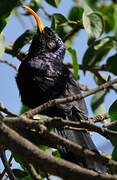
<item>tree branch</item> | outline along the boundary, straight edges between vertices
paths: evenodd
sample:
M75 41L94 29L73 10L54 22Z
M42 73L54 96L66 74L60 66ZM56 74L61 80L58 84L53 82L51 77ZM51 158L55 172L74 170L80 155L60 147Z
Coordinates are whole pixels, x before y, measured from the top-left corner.
M13 56L13 43L5 47L5 53L9 54ZM17 55L16 57L21 61L23 61L25 58L27 54L28 53L26 53L22 51L20 51Z
M42 126L44 126L48 128L63 128L67 126L77 128L84 128L90 131L92 131L96 132L105 137L108 139L115 138L117 139L117 132L102 128L102 127L97 126L90 122L85 120L81 120L81 122L77 122L66 120L63 119L58 117L48 118L37 120L33 120L22 117L18 117L20 118L4 118L4 123L5 123L9 126L13 128L13 127L18 128L29 128L37 130L35 131L40 131L41 133L46 132L47 129Z
M3 164L4 164L5 170L6 171L8 175L11 180L16 180L16 179L11 169L10 170L9 162L8 164L7 160L4 149L1 147L0 149L0 153Z
M73 127L83 127L89 130L91 130L99 133L107 138L113 138L111 137L117 138L117 132L113 131L107 130L103 128L96 126L93 124L86 121L77 122L67 121L69 120L64 120L61 118L56 118L58 117L39 120L32 120L25 118L20 117L19 119L17 118L4 118L4 123L13 128L23 129L30 128L37 130L39 129L37 128L39 124L42 124L49 128L62 128L62 127L67 125ZM59 136L52 132L48 132L46 129L44 132L43 130L43 137L48 140L49 140L54 143L53 144L65 146L66 147L72 152L83 157L85 157L91 160L100 162L102 163L114 171L116 169L117 171L117 162L115 162L111 160L109 160L106 156L97 154L96 152L93 152L87 149L85 149L79 145L72 142L60 136ZM42 133L41 134L42 136Z
M79 64L79 69L85 71L108 71L106 64L105 64L101 66L92 66L88 65L86 66ZM74 68L73 67L73 64L69 62L64 64L70 69Z
M117 175L102 174L95 172L91 170L86 169L67 161L60 159L59 160L49 155L41 150L36 146L27 140L22 137L17 133L13 130L8 127L2 122L0 122L0 135L1 139L0 140L0 144L7 145L8 148L20 158L25 162L23 163L31 163L34 167L38 167L42 170L51 174L56 175L65 179L69 179L67 180L73 179L75 180L80 179L84 180L84 179L88 178L91 180L106 180L117 179Z

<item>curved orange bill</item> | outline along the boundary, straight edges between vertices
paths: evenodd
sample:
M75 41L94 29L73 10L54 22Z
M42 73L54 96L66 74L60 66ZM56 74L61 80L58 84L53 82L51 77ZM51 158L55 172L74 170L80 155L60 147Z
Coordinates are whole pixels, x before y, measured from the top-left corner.
M41 34L44 30L44 27L40 19L36 13L30 8L26 6L23 5L22 7L24 8L32 14L35 18L37 22L38 27L39 27L40 32Z

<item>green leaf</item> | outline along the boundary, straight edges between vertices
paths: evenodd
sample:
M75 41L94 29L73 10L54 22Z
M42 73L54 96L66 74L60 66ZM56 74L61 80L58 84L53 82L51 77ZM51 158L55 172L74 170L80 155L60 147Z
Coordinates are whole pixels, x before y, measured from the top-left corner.
M52 155L59 159L61 158L59 151L55 149L51 149L54 151L52 151Z
M86 2L90 8L95 9L99 9L97 8L101 5L100 4L99 0L94 0L96 1L92 0L86 0Z
M45 0L47 3L57 8L58 8L61 1L62 0Z
M28 174L28 173L19 169L14 169L12 170L16 178L19 179L26 177Z
M113 74L117 75L117 54L114 55L108 58L107 63L107 67L108 71L112 72Z
M12 9L22 4L20 2L19 0L13 0L7 1L9 0L3 0L5 1L0 1L0 17L4 15L5 14L11 14L9 13L13 10Z
M15 42L13 48L13 55L16 56L20 51L23 46L30 42L30 39L31 41L36 31L34 30L27 30L19 37L18 38Z
M78 72L79 68L77 56L76 50L72 49L73 48L68 48L67 50L70 54L72 58L73 63L73 67L74 75L76 78L77 80L78 78Z
M56 30L58 26L59 26L67 22L68 21L66 17L61 14L54 14L52 17L52 21L51 28L54 30Z
M92 9L87 6L85 6L83 16L83 24L86 31L88 35L88 44L92 43L95 39L100 37L103 32L104 28L103 18L102 17L98 12L94 12Z
M20 110L20 114L19 112L20 115L24 113L29 110L29 108L23 105L22 106Z
M45 172L44 172L40 170L39 173L40 180L45 180L43 179L47 177L46 176Z
M31 0L29 4L29 7L32 9L36 12L37 12L39 8L40 8L42 4L42 0ZM31 13L27 11L25 14L26 15L31 15Z
M116 145L113 150L112 155L112 160L113 160L117 161L117 145Z
M101 12L103 17L104 23L105 28L104 28L106 33L108 33L113 30L114 26L114 20L115 22L114 17L114 4L107 5L109 4L106 3L102 5L100 9Z
M49 151L50 149L50 147L42 145L39 145L39 148L44 151Z
M110 107L109 110L109 117L111 118L111 122L115 121L116 119L117 121L117 100L115 101L114 102Z
M40 180L44 180L46 178L46 174L42 171L39 171L38 179ZM27 176L26 176L20 180L33 180L31 176L29 175Z
M0 58L1 58L5 50L5 37L3 32L1 32L0 35Z
M98 77L94 75L93 74L94 80L98 86L102 85L104 83L99 79L98 78ZM101 77L106 81L107 81L107 77L103 74L100 74Z
M116 120L117 120L117 100L115 101L114 102L110 107L109 110L108 114L109 112L109 118L110 116L111 122L112 122ZM115 138L111 138L111 143L114 144L112 145L117 147L117 140ZM117 131L117 125L110 127L108 128L113 131Z
M75 6L73 7L72 7L69 13L68 18L70 20L74 21L78 21L82 20L83 10L83 8L79 6Z
M117 36L117 4L114 4L114 16L113 14L114 18L114 31L116 38Z
M1 32L7 23L8 19L8 15L9 16L13 8L14 8L20 5L20 1L18 0L13 0L7 1L9 0L3 0L5 1L0 1L0 32Z
M14 154L12 152L12 155L14 159L17 163L19 163L22 168L22 170L23 168L25 172L25 170L24 163L18 158L20 157L18 157Z
M113 41L114 38L112 37L106 37L104 38L96 41L91 45L89 47L85 53L83 59L83 64L84 66L89 65L93 66L94 65L98 65L104 58L108 53L114 46Z
M52 21L51 28L58 34L61 39L63 39L66 35L67 34L71 31L71 27L65 23L69 22L68 21L66 17L61 14L54 14L52 17Z
M27 176L26 176L20 180L33 180L31 176L29 175ZM40 180L42 180L41 178Z
M101 92L97 92L96 95L95 93L91 100L91 106L92 110L95 115L104 114L105 112L104 103L104 99L106 94L105 91L99 91Z
M0 17L0 34L6 25L8 21L8 14L9 13L5 14L4 15Z
M77 23L75 25L75 23L71 23L70 26L74 28L76 27L78 22L82 22L83 8L79 6L76 6L72 7L70 11L68 16L69 22L70 24L70 20L72 22L72 21ZM80 31L80 28L79 29Z

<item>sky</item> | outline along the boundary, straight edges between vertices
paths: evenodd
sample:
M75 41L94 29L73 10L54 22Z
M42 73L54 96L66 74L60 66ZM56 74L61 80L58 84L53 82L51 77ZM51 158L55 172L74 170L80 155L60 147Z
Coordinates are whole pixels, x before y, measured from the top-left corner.
M1 63L0 66L0 103L1 103L11 111L18 114L20 110L21 106L21 103L19 94L15 79L16 75L16 71L10 67L6 65ZM15 16L11 15L9 19L9 23L7 25L4 30L4 33L6 37L6 44L8 44L12 42L17 39L17 37L21 35L26 29L32 29L33 27L31 22L28 17L21 16L21 18L25 25L25 29L19 21ZM73 48L77 51L78 59L78 61L80 64L84 53L87 48L87 34L83 31L85 30L81 30L74 43L72 47ZM69 9L73 6L73 2L70 0L66 0L68 1L62 1L62 2L59 9L54 8L50 6L49 6L45 1L43 5L49 13L62 13L66 16L68 15ZM98 148L99 149L108 153L112 153L112 145L109 143L110 142L101 136L95 133L92 137L92 138ZM85 78L82 71L79 71L80 78L80 82L87 85L91 88L92 88L96 87L95 83L92 80L91 74L87 71ZM107 96L105 101L105 105L106 113L112 103L116 98L116 94L112 91ZM2 59L7 60L19 67L20 61L13 57L7 54L3 55ZM45 27L46 26L50 26L51 22L46 18L41 9L38 13ZM94 116L90 108L90 102L91 96L87 98L85 98L89 113L89 117ZM66 52L65 60L66 62L71 61L71 57ZM21 9L23 8L19 8L18 11L22 13L25 11ZM27 50L27 47L25 47L24 50ZM33 21L35 20L32 17Z

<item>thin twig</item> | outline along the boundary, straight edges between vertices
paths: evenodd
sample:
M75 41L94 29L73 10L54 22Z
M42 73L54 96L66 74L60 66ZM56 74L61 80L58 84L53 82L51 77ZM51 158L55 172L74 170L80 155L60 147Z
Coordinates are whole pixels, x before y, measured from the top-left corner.
M97 79L101 81L101 83L106 83L106 80L104 79L103 78L97 70L92 70L92 71L97 78Z
M52 18L52 15L47 12L49 11L46 11L46 10L42 5L41 8L46 16L50 19Z
M32 178L32 179L36 180L40 180L40 178L32 164L25 164L26 167L28 171Z
M1 102L0 104L0 111L4 112L4 113L13 117L17 117L18 116L10 111L5 107L4 106Z
M104 120L109 118L109 114L107 112L106 114L100 115L98 115L94 117L89 118L88 121L90 122L97 123L95 122L100 122L104 121Z
M74 31L72 31L66 36L65 37L63 40L64 43L68 40L73 36L75 36L73 35L79 31L79 30L84 28L82 24L80 23L76 24L78 25L72 30Z
M46 177L47 180L51 180L49 176L51 175L49 173L45 173Z
M2 180L6 172L6 169L4 169L2 173L0 175L0 180ZM11 162L12 160L12 155L11 155L8 162L8 163L11 168L12 164Z
M81 91L89 91L91 89L89 87L79 82L78 83L79 87Z
M86 65L86 66L79 64L79 69L85 71L96 71L94 70L99 71L108 71L107 66L106 64L99 66L94 66ZM73 64L69 62L64 64L69 68L73 68Z
M11 180L16 180L16 179L11 169L10 170L9 162L8 164L7 160L4 149L1 147L0 150L1 158L4 165L6 171L8 175Z
M100 79L101 83L105 83L106 81L100 74L97 70L92 70L92 71L98 79L99 81ZM117 87L116 86L112 86L112 90L113 88L116 92L117 91Z
M87 129L83 128L78 128L74 127L64 126L64 127L60 129L62 130L73 130L74 131L88 133L89 135L89 131Z
M18 69L14 64L10 63L6 60L4 60L0 59L0 63L4 63L8 65L17 71L18 71Z
M117 125L117 120L113 121L113 122L103 125L104 128L109 128L114 126Z

